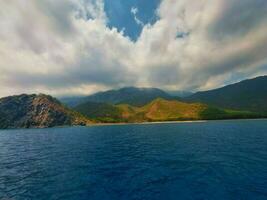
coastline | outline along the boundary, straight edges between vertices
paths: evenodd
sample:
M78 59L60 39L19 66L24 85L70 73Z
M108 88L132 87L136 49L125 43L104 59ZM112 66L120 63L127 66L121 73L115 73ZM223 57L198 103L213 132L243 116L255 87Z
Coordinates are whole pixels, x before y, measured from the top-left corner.
M141 122L125 123L127 122L119 123L98 123L87 125L84 127L101 126L115 126L132 125L141 125L158 124L172 124L195 123L201 123L217 121L250 121L267 120L267 118L259 118L251 119L247 118L249 119L223 119L205 120L198 120L180 121L164 121L146 122Z
M87 125L88 127L93 126L108 126L125 125L135 125L152 124L167 124L184 123L201 123L209 121L207 120L197 120L193 121L163 121L147 122L136 122L128 123L124 122L118 123L99 123Z
M0 129L0 131L15 130L23 129L27 130L32 129L41 129L60 128L68 128L83 127L87 128L91 127L106 126L118 126L137 125L144 125L163 124L182 124L199 123L216 122L216 121L220 122L235 121L257 121L266 120L267 122L267 118L257 118L253 119L225 119L207 120L198 120L180 121L163 121L147 122L143 122L125 123L96 123L88 124L84 126L75 125L73 126L63 126L45 127L39 127L21 128L14 128Z

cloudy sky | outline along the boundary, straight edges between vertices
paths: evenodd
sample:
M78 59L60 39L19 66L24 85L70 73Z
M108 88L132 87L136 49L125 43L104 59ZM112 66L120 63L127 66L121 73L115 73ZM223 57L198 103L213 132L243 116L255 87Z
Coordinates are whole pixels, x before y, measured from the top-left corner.
M1 0L0 8L0 96L23 93L48 93L56 96L74 94L88 94L101 90L126 86L155 87L166 89L189 90L206 90L244 79L267 74L267 0L127 0Z

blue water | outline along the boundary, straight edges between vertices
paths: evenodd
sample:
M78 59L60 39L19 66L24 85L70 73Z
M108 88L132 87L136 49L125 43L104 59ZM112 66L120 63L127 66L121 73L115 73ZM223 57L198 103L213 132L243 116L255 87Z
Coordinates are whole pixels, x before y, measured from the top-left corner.
M41 129L29 130L0 130L0 199L24 200L29 199L96 200L175 200L179 199L214 200L250 200L267 199L267 121L263 120L217 121L201 123L160 124L111 126Z

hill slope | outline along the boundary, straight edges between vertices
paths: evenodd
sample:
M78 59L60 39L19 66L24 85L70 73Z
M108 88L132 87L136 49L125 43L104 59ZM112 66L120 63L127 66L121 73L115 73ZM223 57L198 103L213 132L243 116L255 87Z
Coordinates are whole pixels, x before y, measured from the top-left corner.
M200 102L215 106L216 106L228 109L245 110L257 112L267 112L267 76L263 76L243 81L217 89L203 92L199 92L189 97L184 99L194 102Z
M121 120L121 111L117 106L109 104L104 103L88 102L87 103L81 104L75 107L74 109L78 112L82 114L87 117L96 121L111 122L120 122Z
M154 88L145 88L125 87L127 88L122 88L118 90L111 90L103 92L100 92L86 97L82 97L66 98L61 99L62 102L69 106L74 107L80 104L88 102L106 103L111 104L128 104L134 106L142 106L148 103L157 98L171 99L175 98L160 89Z
M95 103L89 102L80 105L75 108L78 112L99 122L141 122L164 121L176 121L191 120L214 119L221 119L244 118L249 118L260 117L252 112L244 112L220 109L203 104L199 103L186 103L174 100L167 100L160 98L154 100L146 105L142 107L136 107L125 104L115 105L100 103Z
M58 101L53 97L41 94L39 95L30 95L22 94L24 95L13 96L2 98L0 100L0 128L37 128L70 125L84 125L90 122L89 121L76 112L70 110L65 107Z

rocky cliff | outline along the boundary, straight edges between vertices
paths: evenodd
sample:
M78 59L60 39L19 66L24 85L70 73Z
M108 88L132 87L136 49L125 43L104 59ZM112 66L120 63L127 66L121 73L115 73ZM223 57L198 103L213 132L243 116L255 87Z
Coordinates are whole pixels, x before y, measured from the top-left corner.
M56 99L50 96L42 94L36 95L34 94L30 95L22 94L23 95L11 96L0 99L0 128L41 128L59 126L84 125L91 123L81 115L69 109L64 106Z

